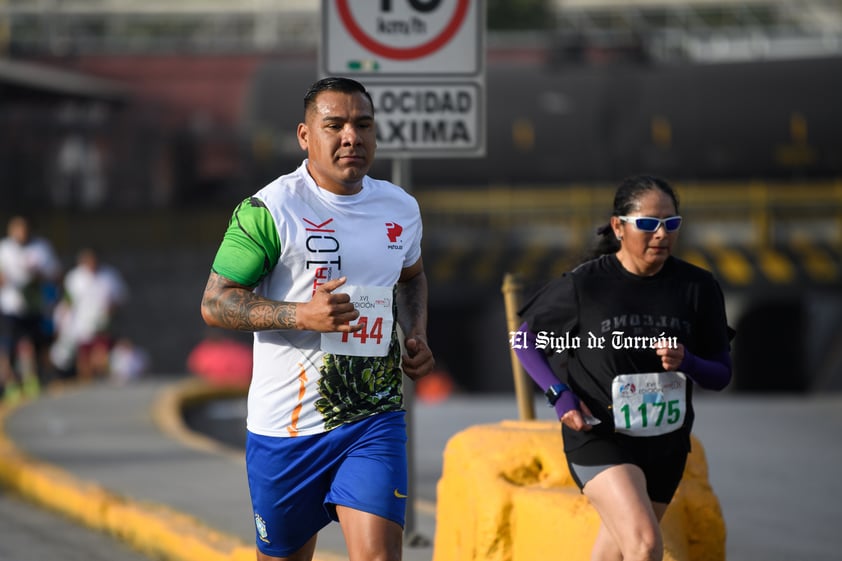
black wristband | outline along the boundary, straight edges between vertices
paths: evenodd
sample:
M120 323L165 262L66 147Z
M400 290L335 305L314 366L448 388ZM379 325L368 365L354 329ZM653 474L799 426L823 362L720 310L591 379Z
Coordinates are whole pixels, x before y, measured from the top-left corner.
M564 391L568 391L569 387L565 384L561 383L558 383L551 386L546 390L545 395L546 396L550 406L554 406Z

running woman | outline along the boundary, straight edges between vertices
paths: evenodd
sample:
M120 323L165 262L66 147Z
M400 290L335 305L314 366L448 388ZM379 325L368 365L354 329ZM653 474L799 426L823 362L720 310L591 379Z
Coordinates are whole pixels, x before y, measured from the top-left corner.
M562 423L563 443L570 474L599 514L601 523L592 551L592 560L660 560L663 556L663 541L659 524L680 482L690 448L694 413L692 404L693 386L721 391L731 380L730 340L733 335L727 324L723 293L711 273L671 255L682 223L677 196L667 182L657 177L641 176L625 179L616 191L610 223L597 230L601 237L595 257L545 285L520 310L527 342L514 350L527 372L544 391ZM561 353L535 343L568 334L582 343Z

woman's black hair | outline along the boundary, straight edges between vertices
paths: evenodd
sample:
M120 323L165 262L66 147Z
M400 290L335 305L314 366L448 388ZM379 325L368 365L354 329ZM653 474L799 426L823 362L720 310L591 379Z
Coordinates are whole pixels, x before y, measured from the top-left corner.
M640 197L646 192L657 189L661 191L670 197L678 214L679 206L678 196L668 182L658 177L646 175L638 175L625 178L618 187L615 193L613 205L612 216L624 216L633 212L638 205ZM609 222L597 229L597 242L591 253L590 258L594 258L606 254L616 253L620 247L620 242L616 238Z

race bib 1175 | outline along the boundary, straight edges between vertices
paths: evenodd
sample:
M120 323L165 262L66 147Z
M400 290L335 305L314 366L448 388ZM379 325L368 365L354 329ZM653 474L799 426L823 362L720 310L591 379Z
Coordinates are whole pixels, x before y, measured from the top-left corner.
M655 436L672 432L682 427L685 419L687 406L686 399L686 377L682 372L665 372L634 374L623 374L615 377L612 384L612 396L615 431L633 436Z

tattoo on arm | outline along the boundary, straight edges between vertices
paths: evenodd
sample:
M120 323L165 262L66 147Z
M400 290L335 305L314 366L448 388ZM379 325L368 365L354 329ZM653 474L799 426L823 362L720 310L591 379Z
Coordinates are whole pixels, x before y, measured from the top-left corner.
M426 335L427 321L427 281L423 271L406 281L398 283L397 288L398 320L405 334L409 335L414 332Z
M208 324L217 327L245 331L256 331L278 329L294 329L296 325L296 303L274 301L255 294L250 288L233 282L215 273L211 273L202 299L202 314Z

